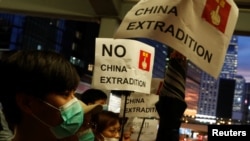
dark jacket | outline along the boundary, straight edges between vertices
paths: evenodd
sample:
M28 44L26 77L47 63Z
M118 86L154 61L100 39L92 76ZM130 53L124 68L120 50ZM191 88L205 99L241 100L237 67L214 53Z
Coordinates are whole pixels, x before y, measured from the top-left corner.
M187 105L184 99L185 99L185 91L186 69L186 60L182 58L180 58L179 57L183 57L178 54L177 53L178 57L178 58L174 58L170 58L170 59L167 70L166 69L163 85L160 90L159 99L157 103L156 104L156 109L160 117L159 124L156 141L179 141L179 130L181 123L181 119L185 110L187 106Z

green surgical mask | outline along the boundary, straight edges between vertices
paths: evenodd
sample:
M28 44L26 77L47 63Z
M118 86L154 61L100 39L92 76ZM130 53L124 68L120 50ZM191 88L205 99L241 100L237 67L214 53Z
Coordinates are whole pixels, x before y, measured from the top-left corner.
M59 108L57 108L50 104L46 102L43 102L46 104L55 109L59 110L61 114L63 121L60 125L53 127L48 124L42 120L38 117L34 115L33 116L41 122L46 125L50 127L51 132L54 134L57 139L61 139L75 134L82 125L83 123L84 118L84 114L83 109L80 103L77 98L74 98L67 103Z
M78 134L78 137L79 141L94 141L95 137L91 129L89 129L80 134Z
M102 105L104 111L108 111L108 106L109 105L106 104Z

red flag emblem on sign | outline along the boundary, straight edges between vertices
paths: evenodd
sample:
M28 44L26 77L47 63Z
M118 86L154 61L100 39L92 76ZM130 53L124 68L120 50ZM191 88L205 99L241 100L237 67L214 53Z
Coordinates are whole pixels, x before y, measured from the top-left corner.
M150 67L150 64L151 54L145 51L141 50L140 49L139 63L138 65L140 69L147 71L149 71Z
M203 11L202 18L203 18L207 21L212 25L218 29L223 33L225 32L225 29L227 24L230 11L231 7L231 5L225 0L207 0L206 4Z

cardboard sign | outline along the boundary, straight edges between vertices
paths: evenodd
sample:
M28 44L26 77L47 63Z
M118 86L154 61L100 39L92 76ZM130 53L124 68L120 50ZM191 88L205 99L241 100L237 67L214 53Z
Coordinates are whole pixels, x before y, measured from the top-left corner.
M127 97L123 96L121 98L121 111L124 111L125 104L126 104L125 115L127 117L144 117L148 118L149 117L153 117L158 118L159 116L156 109L155 104L159 99L159 96L154 94L146 95L147 94L137 93L133 93L129 96L128 96L126 100L124 99ZM121 117L123 113L121 112L120 111Z
M152 73L154 58L155 51L154 47L148 45L141 42L135 40L125 39L98 38L96 39L95 60L94 71L93 75L92 86L100 89L113 90L125 90L129 91L142 92L148 94L150 93L151 81L152 77Z
M114 36L114 38L147 38L161 42L171 47L184 55L200 68L215 78L219 76L224 60L238 17L239 10L233 0L228 0L141 0L128 12Z

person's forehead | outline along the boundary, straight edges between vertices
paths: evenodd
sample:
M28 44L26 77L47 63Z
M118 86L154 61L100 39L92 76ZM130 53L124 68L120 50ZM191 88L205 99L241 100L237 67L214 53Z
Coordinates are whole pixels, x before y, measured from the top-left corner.
M120 124L118 120L116 123L117 124L112 125L107 127L107 129L119 129L120 128Z

